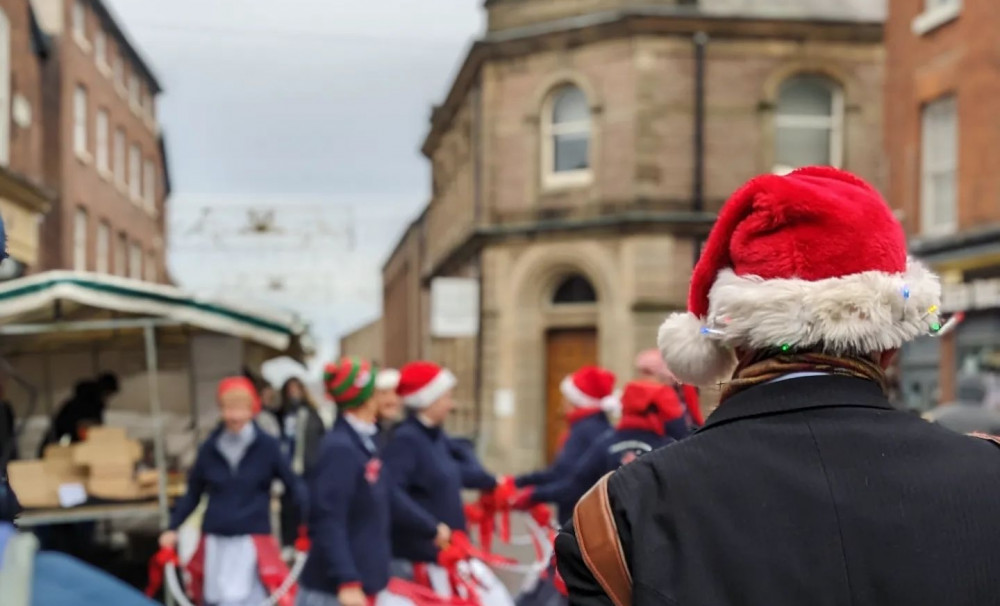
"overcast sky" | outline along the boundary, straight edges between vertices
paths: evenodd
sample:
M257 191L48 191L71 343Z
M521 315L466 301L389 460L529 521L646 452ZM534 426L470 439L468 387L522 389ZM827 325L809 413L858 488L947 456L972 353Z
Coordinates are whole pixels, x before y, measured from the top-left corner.
M166 135L172 183L172 274L182 286L205 293L222 291L246 298L267 281L260 275L288 270L285 293L268 295L274 303L296 307L315 322L318 339L326 340L378 315L380 291L379 268L400 233L428 199L430 168L419 152L432 104L441 102L471 40L484 27L480 0L183 0L106 0L166 90L157 101L160 121ZM309 246L270 251L271 242L288 243L288 238L238 246L223 237L238 230L248 204L275 209L287 232L309 231ZM204 207L218 207L208 229L195 229ZM352 248L346 236L354 224Z

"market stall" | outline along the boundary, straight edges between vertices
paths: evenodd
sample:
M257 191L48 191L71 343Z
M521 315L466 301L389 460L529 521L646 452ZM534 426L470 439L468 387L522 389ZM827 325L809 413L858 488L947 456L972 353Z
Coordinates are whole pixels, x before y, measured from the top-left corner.
M29 394L13 382L5 381L7 399L24 427L18 444L23 459L35 454L51 419L61 402L69 396L75 382L107 371L116 374L121 380L120 393L109 404L105 425L124 429L129 441L147 447L136 455L155 470L155 499L119 503L88 500L78 507L51 507L30 509L19 521L22 526L157 515L165 525L169 506L168 473L180 471L189 464L199 441L216 422L213 388L218 378L256 368L272 357L287 356L301 361L311 350L306 325L293 313L195 297L174 287L88 273L59 271L34 275L0 285L0 355L18 375L39 388L33 411Z

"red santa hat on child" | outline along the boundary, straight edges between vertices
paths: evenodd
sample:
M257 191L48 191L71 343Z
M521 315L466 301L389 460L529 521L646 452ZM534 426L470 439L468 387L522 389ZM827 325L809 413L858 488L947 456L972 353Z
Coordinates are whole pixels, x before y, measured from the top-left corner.
M457 384L456 378L450 371L430 362L421 362L408 363L400 370L400 374L397 391L405 406L414 409L423 409L428 407L444 395Z
M870 353L891 350L920 335L939 330L940 283L937 277L907 255L904 231L882 198L872 186L848 173L828 167L808 167L784 176L766 175L755 178L738 190L724 205L692 275L687 312L672 314L659 329L658 346L672 373L684 383L705 384L728 378L735 364L734 348L794 350L813 347L830 354Z
M595 366L587 366L564 378L560 386L561 393L574 407L583 408L600 408L610 412L620 409L621 404L617 393L614 392L616 376L609 371Z
M221 402L224 396L234 392L243 392L248 395L251 401L254 416L260 413L262 408L262 403L260 399L259 393L252 381L245 377L241 376L233 376L222 379L219 383L217 389L217 399Z

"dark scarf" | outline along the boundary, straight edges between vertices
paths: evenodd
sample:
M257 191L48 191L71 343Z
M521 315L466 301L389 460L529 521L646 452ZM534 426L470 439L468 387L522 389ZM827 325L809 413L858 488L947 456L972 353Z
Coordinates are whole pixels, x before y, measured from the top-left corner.
M741 359L734 372L732 380L723 386L722 401L742 391L792 373L813 372L854 377L876 382L884 393L888 393L888 383L883 369L875 361L859 357L842 357L820 353L777 353L772 350L748 354Z

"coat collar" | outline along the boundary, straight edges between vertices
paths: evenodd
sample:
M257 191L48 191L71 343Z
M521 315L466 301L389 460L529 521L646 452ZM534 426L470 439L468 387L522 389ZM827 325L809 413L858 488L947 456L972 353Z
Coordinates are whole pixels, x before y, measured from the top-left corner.
M705 425L699 432L727 423L739 420L811 409L835 407L855 407L891 410L891 405L876 383L853 377L827 375L796 378L759 385L740 392L723 402L708 418Z

